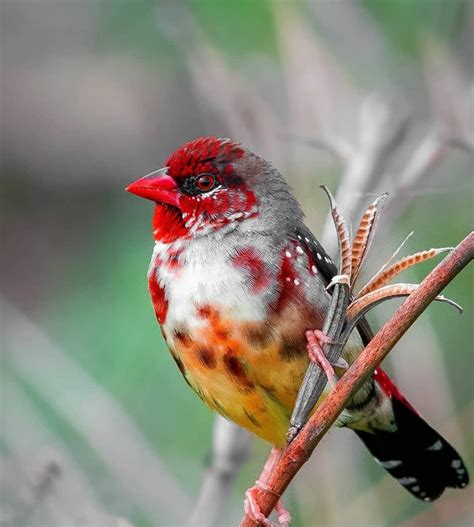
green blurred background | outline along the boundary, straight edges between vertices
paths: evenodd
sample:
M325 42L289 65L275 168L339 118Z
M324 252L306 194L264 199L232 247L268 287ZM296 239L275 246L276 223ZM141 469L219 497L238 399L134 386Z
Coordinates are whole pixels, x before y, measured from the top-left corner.
M321 236L328 209L317 185L346 189L340 206L355 217L377 192L392 190L392 198L365 269L366 278L378 268L410 230L416 230L405 251L454 245L473 228L473 2L454 0L273 1L269 0L1 0L2 92L2 144L2 393L0 526L173 526L184 525L198 495L212 434L213 415L187 387L166 350L148 298L146 272L152 245L150 222L153 206L124 193L125 184L161 166L169 153L186 140L201 135L231 136L272 161L286 176L305 209L311 229ZM376 466L348 430L330 432L288 492L296 526L465 526L474 524L474 491L450 492L432 506L416 502ZM462 318L445 305L433 305L394 351L387 367L419 410L457 446L473 472L473 270L468 268L445 292L465 308ZM373 169L371 184L356 179L347 185L347 161L332 154L334 139L353 155L371 146L365 132L371 118L392 134ZM269 447L257 441L240 473L220 524L236 525L241 514L243 493L258 475ZM420 280L432 266L431 262L407 274L406 282ZM371 317L376 327L393 309L394 303Z

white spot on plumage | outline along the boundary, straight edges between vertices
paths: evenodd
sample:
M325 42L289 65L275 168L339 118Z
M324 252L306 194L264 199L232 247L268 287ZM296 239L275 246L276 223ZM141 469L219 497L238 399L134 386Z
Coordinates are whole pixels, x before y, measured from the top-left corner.
M380 461L381 466L386 469L392 469L402 464L402 461L400 460L389 460L385 461Z
M305 236L305 241L308 243L311 241L306 237Z
M318 251L317 256L317 258L320 260L322 260L322 257L320 253Z
M417 482L417 479L414 477L400 477L402 478L398 478L399 483L405 486L408 485L410 485Z
M291 253L288 251L285 252L286 257L291 258Z
M228 216L228 219L232 221L233 220L242 218L245 215L241 212L237 212Z
M314 274L317 274L317 269L315 265L312 265L311 269Z
M411 491L415 492L415 493L420 491L420 486L416 485L412 487L411 486Z
M460 459L456 459L451 462L451 467L455 469L457 469L461 467L462 463Z
M437 451L441 450L443 446L441 440L438 439L437 441L427 448L427 450L432 451Z
M298 279L294 279L294 283L295 285L299 285L300 283L300 281Z
M304 254L304 253L303 249L299 246L298 247L297 245L296 250L299 254Z

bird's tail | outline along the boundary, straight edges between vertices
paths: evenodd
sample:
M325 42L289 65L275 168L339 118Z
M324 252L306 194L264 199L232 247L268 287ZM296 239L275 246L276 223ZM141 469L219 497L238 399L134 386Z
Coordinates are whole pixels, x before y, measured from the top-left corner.
M407 490L417 498L426 501L432 501L439 497L447 487L458 488L463 488L469 483L469 477L465 465L453 447L421 417L399 392L387 376L383 372L383 382L380 387L390 399L392 410L392 416L390 429L384 430L373 428L369 431L354 430L361 439L379 464ZM392 391L387 390L388 382Z

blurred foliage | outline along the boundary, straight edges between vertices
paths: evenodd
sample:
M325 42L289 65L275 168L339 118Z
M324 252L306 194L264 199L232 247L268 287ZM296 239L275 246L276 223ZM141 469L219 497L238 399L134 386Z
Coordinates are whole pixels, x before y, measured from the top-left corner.
M415 1L407 0L386 1L382 0L363 0L363 3L374 16L386 36L398 50L407 55L418 58L426 37L436 37L452 44L459 36L459 30L467 11L467 0L453 0L449 2L442 0L419 0Z

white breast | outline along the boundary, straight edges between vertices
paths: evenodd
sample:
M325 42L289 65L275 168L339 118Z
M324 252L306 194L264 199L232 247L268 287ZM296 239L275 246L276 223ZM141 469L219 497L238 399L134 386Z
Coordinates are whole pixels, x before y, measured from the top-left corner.
M155 272L158 283L164 288L168 304L168 309L165 327L171 329L184 325L190 328L202 324L202 320L196 316L196 308L208 305L218 309L237 320L262 320L265 316L265 308L272 292L267 291L260 295L250 294L245 274L231 263L232 248L221 244L211 243L206 238L190 243L178 241L171 245L158 242L155 245L149 272ZM179 255L179 265L169 265L169 254L173 251L181 251ZM154 265L158 258L160 265Z

